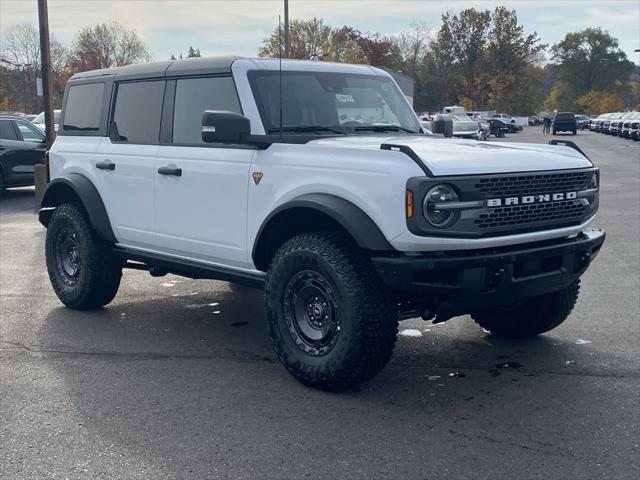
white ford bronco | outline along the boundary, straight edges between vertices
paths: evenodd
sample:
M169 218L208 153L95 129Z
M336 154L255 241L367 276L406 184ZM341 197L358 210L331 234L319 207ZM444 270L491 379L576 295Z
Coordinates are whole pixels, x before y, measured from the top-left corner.
M395 344L399 320L418 317L439 322L468 313L479 325L499 336L526 337L549 331L565 320L577 300L580 278L603 244L605 232L589 229L598 208L599 171L575 145L492 144L425 135L411 107L390 75L370 66L228 57L190 59L136 65L76 74L67 83L57 138L49 153L50 180L38 218L46 228L46 264L53 288L64 305L76 309L100 308L116 296L123 268L145 269L155 276L171 273L193 278L219 279L264 288L268 329L277 356L294 377L308 386L336 390L371 379L387 364Z

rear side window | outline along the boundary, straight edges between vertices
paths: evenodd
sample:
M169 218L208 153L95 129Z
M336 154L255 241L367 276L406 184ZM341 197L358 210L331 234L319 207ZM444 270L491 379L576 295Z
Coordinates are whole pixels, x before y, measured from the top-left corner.
M68 131L72 135L74 131L83 131L88 132L100 130L100 122L102 115L102 110L104 91L104 83L91 83L93 84L72 85L69 89L65 109L63 130Z
M0 140L17 140L17 136L14 128L10 120L0 120Z
M233 81L231 77L216 77L214 78L201 78L181 79L176 81L176 88L173 123L173 142L181 144L202 144L201 126L202 116L205 110L220 110L241 113L240 105Z
M22 140L28 142L39 143L44 141L44 136L37 128L27 124L28 123L18 121L16 124L20 133L22 137Z
M111 136L124 142L144 144L157 144L159 140L159 133L164 92L165 80L160 81L154 81L123 83L118 85L117 89Z

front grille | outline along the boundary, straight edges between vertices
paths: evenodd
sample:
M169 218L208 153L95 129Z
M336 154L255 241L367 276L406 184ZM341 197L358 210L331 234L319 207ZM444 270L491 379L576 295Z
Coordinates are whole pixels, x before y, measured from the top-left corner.
M565 220L569 223L580 220L584 214L586 209L584 203L580 200L568 200L541 204L521 205L509 206L491 209L490 213L479 214L479 218L473 221L479 229L497 228L515 226L525 226L542 222L553 222L559 220Z
M587 182L589 172L562 172L560 173L554 173L531 175L505 176L497 177L483 178L474 186L482 193L497 197L519 195L530 195L540 193L550 193L574 191L582 190Z

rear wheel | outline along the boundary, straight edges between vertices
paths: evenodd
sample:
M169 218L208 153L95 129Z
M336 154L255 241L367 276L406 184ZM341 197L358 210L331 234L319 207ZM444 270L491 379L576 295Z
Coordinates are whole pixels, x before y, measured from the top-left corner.
M537 297L516 306L486 310L471 314L474 321L483 328L497 335L515 338L531 337L549 331L558 326L568 317L576 303L579 291L580 281L576 280L569 287Z
M114 298L118 290L122 271L122 263L112 255L110 245L99 237L89 224L83 211L75 204L67 203L58 206L52 215L48 226L45 245L47 270L54 290L61 302L70 308L83 310L97 308L107 304Z
M577 135L577 131L575 128L572 132L572 135Z
M349 239L337 234L319 232L298 235L285 242L275 254L266 276L266 314L271 340L277 356L291 374L303 384L319 389L334 390L351 386L371 379L387 364L395 345L398 322L393 303L388 298L369 260Z

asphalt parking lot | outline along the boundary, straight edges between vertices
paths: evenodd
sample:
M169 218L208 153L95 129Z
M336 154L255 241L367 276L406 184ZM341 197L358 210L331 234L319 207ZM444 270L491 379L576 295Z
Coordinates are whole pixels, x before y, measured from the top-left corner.
M44 263L44 231L34 215L33 189L10 190L0 201L0 479L78 478L175 479L179 478L534 479L637 479L640 472L640 143L587 132L565 138L576 142L602 171L599 226L609 235L601 253L583 279L581 297L572 315L561 327L539 338L521 341L499 339L486 333L465 316L437 326L417 319L402 322L397 348L389 366L371 382L343 393L325 393L302 387L279 365L269 345L264 324L262 292L215 281L195 281L174 276L153 279L145 272L127 271L115 302L97 312L76 312L62 307L51 290ZM546 142L539 126L499 141Z

